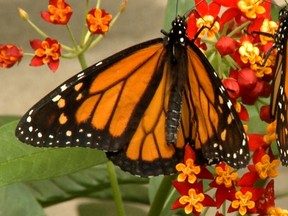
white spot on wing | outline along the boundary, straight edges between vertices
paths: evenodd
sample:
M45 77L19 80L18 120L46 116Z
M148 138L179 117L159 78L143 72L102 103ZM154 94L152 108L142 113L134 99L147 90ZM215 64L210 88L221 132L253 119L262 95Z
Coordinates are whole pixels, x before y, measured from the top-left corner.
M56 102L60 100L61 99L61 95L57 95L51 100L54 102Z
M97 67L101 65L102 65L102 61L99 62L94 65Z
M30 123L32 119L31 116L28 116L26 120L26 122Z
M62 93L64 91L67 89L67 85L65 84L64 84L60 87Z

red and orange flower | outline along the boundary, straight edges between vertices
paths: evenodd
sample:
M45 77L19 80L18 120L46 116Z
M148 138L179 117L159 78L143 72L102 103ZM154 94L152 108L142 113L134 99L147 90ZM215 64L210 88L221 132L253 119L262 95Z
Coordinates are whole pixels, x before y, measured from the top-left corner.
M50 38L46 38L44 41L37 39L31 41L30 43L31 47L35 50L35 55L32 59L30 65L33 66L40 66L44 64L47 64L50 69L54 72L58 69L59 65L59 59L61 55L61 46L58 42L57 40L54 40Z
M96 8L92 8L94 9L91 9L86 17L86 21L88 26L89 31L94 34L105 34L109 29L109 25L112 19L112 15L103 10Z
M48 7L48 11L45 11L41 12L41 15L44 20L50 23L62 25L66 25L69 21L73 12L73 11L70 5L68 4L63 0L50 0L49 3Z
M3 45L0 45L0 67L5 68L9 68L11 67L18 62L20 62L23 56L23 52L22 49L12 44L7 44Z

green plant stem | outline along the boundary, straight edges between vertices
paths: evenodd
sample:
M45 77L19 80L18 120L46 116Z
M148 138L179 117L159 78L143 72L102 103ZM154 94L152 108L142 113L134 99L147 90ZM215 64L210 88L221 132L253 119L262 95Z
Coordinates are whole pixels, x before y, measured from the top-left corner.
M87 63L85 58L84 53L82 53L77 56L77 57L82 69L88 68L87 67Z
M148 216L159 216L162 210L164 205L170 191L171 185L171 177L169 176L164 176L164 177L159 187L152 203L150 209L148 213Z
M115 203L116 205L117 211L117 215L120 216L126 216L122 199L118 182L117 177L115 172L115 168L112 162L110 161L108 161L107 164L107 168L110 180L110 182L112 189L113 194Z
M78 45L70 28L67 24L66 26L67 30L69 34L70 38L72 42L76 53L77 53L77 57L82 69L83 69L87 68L87 64L83 51L82 53Z
M234 30L230 32L227 36L228 37L233 37L234 35L235 34L243 29L248 26L248 25L252 22L248 21L246 22L234 29L232 29Z
M31 25L34 30L44 38L50 37L45 33L37 26L30 20L27 20L27 22Z

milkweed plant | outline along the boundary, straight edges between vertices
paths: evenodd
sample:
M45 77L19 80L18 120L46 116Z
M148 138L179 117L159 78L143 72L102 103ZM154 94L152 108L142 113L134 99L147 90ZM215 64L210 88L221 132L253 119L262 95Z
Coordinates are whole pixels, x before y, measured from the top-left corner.
M36 148L19 142L14 135L18 117L1 116L0 141L0 214L6 216L45 215L44 208L77 198L89 198L89 202L79 207L79 215L117 215L147 215L151 216L188 215L264 215L279 216L288 215L287 206L277 202L288 197L288 188L284 191L279 191L277 182L282 181L287 185L285 177L279 171L280 163L275 134L277 122L271 120L270 107L271 84L274 76L273 72L277 53L275 48L270 52L273 42L273 36L278 27L278 12L281 7L270 1L256 0L213 0L208 2L204 0L183 0L178 2L177 14L181 15L193 8L187 20L187 35L204 53L220 77L243 124L248 137L251 159L247 168L236 170L223 162L213 165L196 165L197 154L186 144L183 162L176 165L174 175L143 178L131 175L120 170L107 160L103 152L80 148ZM109 13L109 8L102 8L99 0L90 8L92 0L81 1L77 4L85 4L85 15L80 39L75 37L69 22L77 8L70 7L69 0L46 0L48 6L39 13L39 18L53 26L60 26L68 33L72 46L68 46L36 25L23 7L18 9L19 14L25 24L38 33L39 37L30 39L31 52L24 51L18 43L11 38L11 43L0 44L0 68L18 67L22 58L30 58L30 67L47 67L54 73L61 73L61 59L78 60L83 70L87 65L85 53L96 46L100 40L104 39L129 4L126 0L111 1L111 4L119 3L118 13L114 14ZM175 19L176 1L168 0L165 15L165 25L170 27L170 20ZM133 13L127 9L125 13ZM149 18L149 9L146 12ZM202 27L201 33L197 34Z

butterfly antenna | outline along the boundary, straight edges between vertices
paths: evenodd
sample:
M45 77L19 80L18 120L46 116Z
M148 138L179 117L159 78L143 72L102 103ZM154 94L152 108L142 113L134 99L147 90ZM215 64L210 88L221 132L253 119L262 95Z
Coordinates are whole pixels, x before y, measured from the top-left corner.
M178 13L179 0L176 0L176 12L175 17L177 17Z

